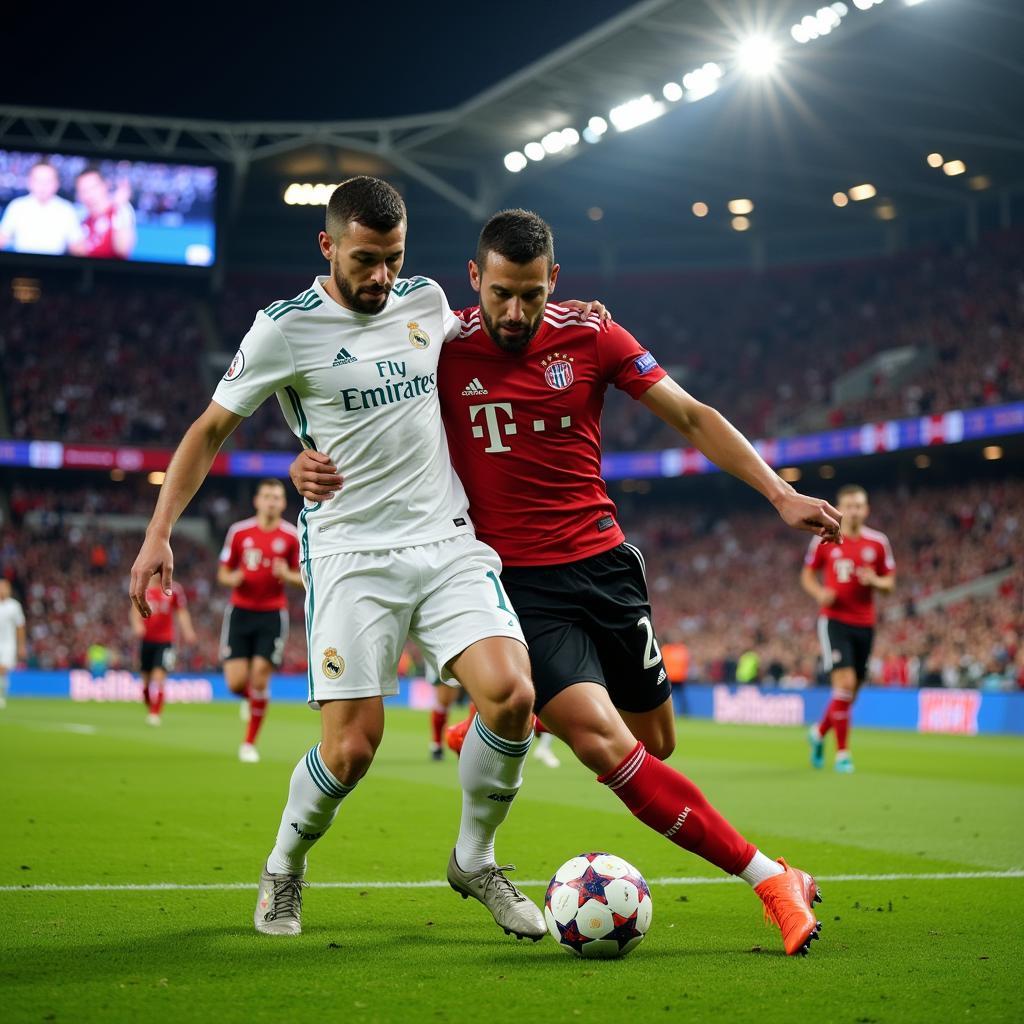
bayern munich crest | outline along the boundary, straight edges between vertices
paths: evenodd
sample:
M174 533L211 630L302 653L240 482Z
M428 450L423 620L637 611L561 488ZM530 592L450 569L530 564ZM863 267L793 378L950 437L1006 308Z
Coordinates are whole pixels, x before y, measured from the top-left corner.
M574 382L573 365L573 359L566 354L560 353L554 353L544 359L541 364L544 368L545 380L550 387L556 390L565 390Z

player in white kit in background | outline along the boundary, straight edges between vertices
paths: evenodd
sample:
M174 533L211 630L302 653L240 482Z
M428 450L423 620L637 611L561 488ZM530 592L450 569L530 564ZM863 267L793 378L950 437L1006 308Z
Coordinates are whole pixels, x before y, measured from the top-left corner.
M24 661L26 656L26 633L24 612L20 603L13 598L10 581L0 577L0 710L6 706L9 683L9 672L20 662Z
M294 771L277 838L261 877L254 925L265 934L298 935L307 852L324 834L374 758L384 727L383 697L397 691L397 663L407 635L412 635L430 659L468 690L480 712L459 760L463 805L459 837L448 864L448 880L457 893L480 900L507 932L537 940L547 932L543 916L499 870L494 855L494 836L518 791L532 736L534 695L525 640L499 579L501 564L495 552L475 537L461 483L452 469L435 386L440 347L462 329L438 284L425 278L398 279L405 252L406 214L401 196L382 180L359 176L340 185L331 197L319 243L331 272L294 299L277 301L258 314L206 411L189 429L170 464L146 538L131 573L131 599L146 616L145 585L158 572L166 589L172 578L171 528L199 487L221 445L242 419L275 393L288 423L305 446L329 453L345 480L334 501L306 504L299 518L302 569L306 588L309 704L321 711L322 740L300 759Z

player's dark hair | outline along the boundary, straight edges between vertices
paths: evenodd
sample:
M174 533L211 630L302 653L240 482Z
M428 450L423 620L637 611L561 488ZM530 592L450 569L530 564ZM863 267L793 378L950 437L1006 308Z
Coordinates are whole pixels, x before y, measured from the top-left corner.
M521 209L502 210L491 217L485 225L479 237L476 255L476 264L482 271L489 253L494 252L511 262L522 265L541 257L546 258L549 268L554 264L553 232L545 220L534 212Z
M866 490L862 485L854 484L845 484L837 491L837 501L848 495L863 495L865 499L869 498Z
M279 488L283 490L287 493L284 483L280 479L268 477L262 479L258 482L254 493L257 494L265 487L275 488Z
M382 233L390 232L407 219L406 208L402 197L394 187L380 179L364 175L351 178L338 185L331 194L327 207L325 231L335 239L350 221L354 221L374 231Z
M94 174L101 178L101 180L106 180L99 166L94 164L91 164L86 166L83 170L76 175L75 180L77 182L83 177L92 174Z

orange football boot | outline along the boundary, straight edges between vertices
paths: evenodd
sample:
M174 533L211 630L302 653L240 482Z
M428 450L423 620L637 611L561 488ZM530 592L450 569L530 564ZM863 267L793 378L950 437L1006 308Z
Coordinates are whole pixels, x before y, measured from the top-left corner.
M471 703L469 707L470 713L466 719L452 726L447 727L446 732L446 742L449 748L458 756L461 752L464 743L469 729L477 712L475 706Z
M789 866L782 857L777 862L784 868L783 873L766 880L754 889L763 903L766 922L774 923L781 930L786 955L807 955L812 941L820 937L821 923L817 920L812 905L821 902L822 898L814 878L810 874Z

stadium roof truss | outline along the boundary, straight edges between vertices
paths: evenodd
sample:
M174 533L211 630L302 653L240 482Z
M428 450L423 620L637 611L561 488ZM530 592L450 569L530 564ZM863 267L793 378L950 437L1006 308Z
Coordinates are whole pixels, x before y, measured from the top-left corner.
M257 163L312 146L372 155L477 220L483 219L504 194L528 178L538 179L592 148L575 145L516 176L502 170L502 155L554 130L586 124L588 116L651 90L708 60L721 59L743 28L741 6L721 0L644 0L450 110L377 120L343 120L324 122L232 122L64 110L0 105L0 145L154 158L185 162L212 160L229 164L236 170L230 202L232 214L237 213L248 172ZM827 52L870 24L862 17L795 55L807 59L819 95L807 121L820 113L821 103L834 103L843 122L841 131L814 141L810 130L800 140L800 176L815 189L844 180L870 139L887 140L893 152L890 185L923 202L966 202L963 190L942 177L923 181L905 174L905 158L926 146L976 145L1015 161L1024 149L1019 84L1024 68L1018 60L959 39L942 39L946 54L956 51L995 74L1016 80L1017 90L980 86L984 100L935 87L926 72L867 54L861 58L875 62L877 76L867 85L862 73L847 74L840 90L829 79L843 68ZM785 196L800 206L799 189L793 188L794 161L766 160L758 172L763 194ZM710 142L692 155L689 172L713 183L735 163L735 155ZM781 34L813 6L813 0L777 0L771 6L772 30ZM908 14L905 6L892 4L873 12L873 25ZM727 75L721 91L734 84L735 75Z

